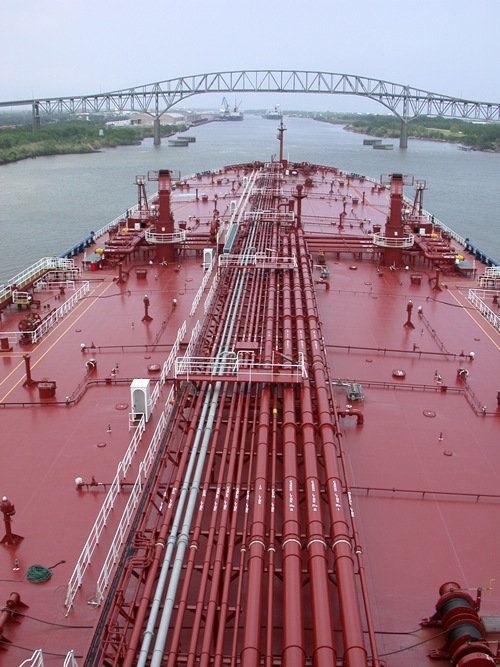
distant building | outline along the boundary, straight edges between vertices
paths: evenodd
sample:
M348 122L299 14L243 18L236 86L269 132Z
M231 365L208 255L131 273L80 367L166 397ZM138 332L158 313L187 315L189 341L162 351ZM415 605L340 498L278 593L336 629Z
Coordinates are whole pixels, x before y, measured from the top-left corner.
M154 122L154 116L144 113L135 112L130 114L129 119L108 122L107 125L114 126L152 126ZM162 125L189 124L189 122L183 114L177 113L163 113L160 117L160 122Z
M185 116L179 113L163 113L160 117L160 124L165 125L182 124L186 122ZM154 121L154 117L145 113L132 113L130 116L130 125L153 125Z

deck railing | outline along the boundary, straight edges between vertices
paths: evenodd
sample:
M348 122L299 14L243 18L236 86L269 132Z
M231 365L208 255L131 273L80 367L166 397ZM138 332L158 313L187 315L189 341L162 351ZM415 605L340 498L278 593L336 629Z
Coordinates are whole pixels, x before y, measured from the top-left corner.
M217 293L219 280L219 272L215 277L204 304L204 313L206 316L210 309L213 300L216 293Z
M97 595L95 603L99 604L105 589L108 584L120 552L120 548L127 533L129 525L143 489L144 484L158 448L170 412L174 401L174 389L173 386L160 416L145 456L139 467L139 472L120 520L97 582ZM75 567L73 574L68 584L65 604L67 615L70 611L77 593L82 583L85 572L89 566L100 536L106 525L106 520L115 503L116 498L121 489L123 480L137 450L138 444L145 430L145 421L143 415L138 423L134 420L135 433L124 457L120 463L114 480L108 492L100 512ZM180 328L175 342L169 355L163 366L160 381L154 388L151 398L151 410L159 399L160 388L166 381L186 332L186 321ZM207 271L199 291L194 300L190 315L194 314L210 276L211 271ZM193 328L188 350L194 349L201 329L199 320Z
M487 267L483 275L479 277L479 287L487 289L496 289L500 288L500 266L496 266L494 267Z
M193 316L198 306L203 294L207 284L211 277L213 271L214 263L212 262L209 267L206 271L203 277L201 284L193 301L190 312L190 317Z
M90 286L87 280L72 296L56 309L46 318L42 322L35 330L31 332L31 342L34 344L61 319L68 313L69 313L79 300L80 301L90 290Z
M67 655L65 660L64 663L63 667L78 667L78 664L74 656L74 652L72 649Z
M30 337L30 343L35 344L61 319L70 312L77 302L81 300L90 290L90 284L86 281L82 285L75 293L60 306L44 319L37 328L31 331L24 331L2 332L2 337L8 338L9 345L12 346L19 343L22 337L26 335Z
M278 187L270 187L264 186L262 187L253 187L251 194L254 195L261 195L268 196L283 197L283 189Z
M140 464L137 476L113 539L97 582L97 589L96 604L100 604L113 572L115 564L120 556L122 544L128 533L129 526L140 498L151 467L154 461L156 453L161 442L163 433L170 413L172 409L174 396L174 388L172 387L166 402L164 410L161 414L144 458Z
M99 539L107 523L107 519L114 506L116 499L122 488L123 481L131 465L145 430L145 418L142 414L140 419L135 421L135 430L124 457L120 462L114 479L111 484L99 513L81 553L67 587L67 592L65 605L69 614L73 601L78 589L82 583L84 575L91 562L92 556L99 543Z
M158 233L148 227L145 234L145 238L146 242L151 244L158 243L170 244L177 243L181 243L189 240L186 233L184 230L171 233Z
M110 579L116 562L120 554L120 548L126 535L135 509L140 498L147 475L152 464L174 401L174 388L172 387L152 437L145 456L139 466L139 471L111 544L98 579L96 604L99 604ZM105 525L99 516L87 541L68 586L66 601L67 614L69 613L78 589L81 585L84 573L90 562L90 558L95 548L95 535L100 535ZM123 460L119 465L117 474L113 483L114 489L110 488L108 495L114 499L121 488L121 482L132 461L145 429L144 417L142 417ZM168 357L163 366L160 381L156 386L151 398L151 410L155 405L158 399L161 386L165 383L186 332L186 321L179 329L176 340ZM190 345L194 347L201 327L198 321L193 330ZM109 505L106 498L103 507Z
M201 330L201 325L199 320L198 320L192 330L190 340L187 347L186 352L186 356L191 356L197 344L199 335ZM177 365L177 358L174 364ZM175 370L174 373L175 376Z
M43 653L41 649L37 649L30 658L27 659L22 662L19 667L44 667ZM72 649L66 656L65 661L64 659L63 667L78 667L78 664L74 656L74 652Z
M18 667L43 667L44 665L42 649L37 649L31 657L23 661Z
M20 273L15 276L5 284L0 286L0 301L5 298L10 297L12 290L15 288L19 289L32 282L38 277L50 269L58 270L67 270L74 269L74 260L65 258L49 257L41 259L36 263L28 267Z
M176 359L175 366L175 377L185 376L187 380L199 377L208 377L216 379L221 376L232 377L236 380L255 381L269 381L269 377L275 377L277 382L280 374L285 374L297 382L308 376L303 354L299 352L298 363L279 363L280 355L276 355L271 363L261 363L256 361L253 351L227 352L225 356L213 357L201 357L191 356L188 349L185 356Z
M64 289L74 290L76 286L75 282L78 278L77 274L73 279L55 280L44 280L43 278L35 282L34 287L34 292L47 291L60 291L62 287Z
M488 290L470 289L468 295L469 300L488 321L500 332L500 316L492 310L484 300L486 296L498 296L498 290Z
M295 254L288 256L280 256L276 254L270 254L263 252L259 252L254 254L221 254L218 259L219 267L224 268L235 268L239 267L279 269L293 269L297 267L297 262Z
M78 590L82 584L84 575L91 562L92 556L99 542L99 538L106 526L107 519L122 488L122 484L135 456L140 441L145 431L145 419L143 415L137 421L134 414L133 424L134 433L126 452L118 467L115 477L108 491L103 504L85 545L77 562L75 568L68 584L65 604L67 615L71 609ZM172 407L173 387L163 410L160 416L145 457L139 467L139 472L114 537L99 578L99 586L98 591L103 591L108 584L113 566L117 559L119 546L123 540L132 515L133 510L137 504L146 474L151 464L166 422L166 418ZM186 321L178 331L177 338L168 358L163 366L160 382L156 383L151 396L150 407L152 412L160 395L160 388L166 381L186 331ZM198 335L200 326L198 322L195 328L195 339Z
M374 245L379 247L398 248L411 248L414 243L414 235L412 234L407 235L400 237L387 237L380 234L376 233L372 236Z
M175 359L179 351L181 342L185 335L187 326L185 320L183 324L179 329L177 337L171 350L168 357L164 363L162 369L161 376L160 376L162 386L166 382L171 369L175 363Z
M465 247L466 243L465 238L461 236L456 232L443 223L427 210L422 209L421 214L425 217L437 227L445 232L452 238L458 242ZM414 201L405 195L403 199L410 208L414 206Z
M72 575L68 584L65 603L67 616L72 606L74 599L78 590L82 583L85 572L90 565L93 553L99 544L100 536L106 526L108 517L114 507L115 501L121 490L122 482L125 476L130 460L130 449L134 444L135 448L138 441L136 432L133 437L123 461L118 465L118 469L114 479L111 484L92 529L82 551ZM142 436L145 429L145 423L144 416L142 416L138 430Z
M289 212L277 211L273 209L269 210L258 210L246 212L244 216L244 221L251 221L272 222L282 224L293 224L295 220L295 212Z
M463 381L461 387L452 386L440 384L427 385L423 384L415 384L396 382L365 380L361 380L357 383L365 387L395 391L418 391L439 393L443 392L461 395L463 395L470 406L477 415L497 417L497 410L490 410L480 401L478 397L472 389L468 382ZM331 384L344 384L346 380L335 380ZM461 355L453 355L459 357Z

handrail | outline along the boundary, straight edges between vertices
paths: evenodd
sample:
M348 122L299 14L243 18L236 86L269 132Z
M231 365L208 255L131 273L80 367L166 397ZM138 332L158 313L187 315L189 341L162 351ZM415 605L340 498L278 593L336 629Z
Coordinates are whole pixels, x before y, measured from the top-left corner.
M121 214L94 233L94 239L96 240L101 237L108 233L111 228L116 227L124 222L124 214Z
M412 247L414 243L414 235L412 234L407 235L400 237L386 237L381 234L375 233L372 238L373 242L376 246L383 247L408 248Z
M148 227L145 234L145 239L147 243L163 243L168 244L184 242L186 241L187 235L185 230L182 230L171 233L159 233L155 231Z
M468 382L462 382L462 387L439 384L432 385L422 384L412 384L404 382L395 382L367 380L358 379L358 383L362 385L364 388L369 387L380 389L395 391L404 391L445 392L463 395L476 415L497 417L497 410L489 410L482 404L477 396L470 386ZM346 380L333 381L333 384L343 384Z
M273 255L262 252L258 252L252 255L246 254L236 255L238 254L221 254L218 258L218 263L221 268L235 268L241 266L245 268L263 268L286 269L293 269L297 267L296 255L285 256Z
M81 287L66 301L49 315L35 330L31 332L31 338L33 345L50 329L72 309L80 299L90 292L90 285L88 281L85 281Z
M201 325L199 319L193 328L191 333L191 337L186 350L185 356L190 356L192 353L197 343L198 337L200 333L201 329ZM177 359L175 362L177 366Z
M161 374L160 379L162 385L165 383L172 367L175 361L176 356L180 347L181 342L186 332L186 321L185 320L178 331L177 337L172 348L168 357L164 363Z
M463 237L446 225L432 216L429 212L425 212L427 216L431 219L435 225L446 233L452 238L458 242L465 247L466 245L466 241L464 237Z
M254 195L274 196L281 197L283 196L283 189L279 187L271 187L264 186L260 187L253 187L251 194Z
M144 414L138 422L134 421L135 429L134 434L123 458L118 465L118 469L93 527L80 555L68 584L65 605L67 610L66 616L70 611L77 592L82 583L84 574L91 562L91 558L99 541L100 536L106 525L106 519L113 508L116 497L121 491L122 479L124 479L135 455L140 441L146 429ZM130 518L130 505L127 503L100 576L107 582L109 578L111 560L115 558L117 551L117 541L123 539L125 525L128 525ZM178 331L177 338L170 354L163 367L160 381L156 385L151 397L151 411L159 398L160 385L164 384L186 330L186 323L185 321ZM156 447L152 443L157 441L161 430L165 425L165 417L172 405L171 399L172 389L169 398L161 415L145 457L140 465L139 476ZM137 486L137 480L132 490L133 497L141 491Z
M65 258L51 257L45 257L25 269L20 273L11 278L6 284L0 285L0 300L6 296L10 296L11 291L15 287L20 288L34 280L38 276L50 269L74 269L74 260Z
M498 290L486 290L470 289L468 295L468 299L478 310L492 325L496 329L500 332L500 316L492 310L485 302L483 299L488 294L497 294Z
M75 290L75 282L78 278L78 275L72 279L58 280L48 280L40 279L36 281L33 287L35 293L42 291L60 291L61 288Z
M246 212L244 216L245 221L251 220L252 221L272 222L281 223L293 223L295 219L295 212L284 212L271 209L272 210L258 210Z
M144 459L139 466L139 472L106 558L97 583L97 597L95 601L98 605L102 598L103 592L107 586L115 563L119 556L120 550L128 526L143 489L143 482L153 461L165 427L168 413L172 410L174 395L174 387L172 387L164 409L159 418L151 441ZM98 541L98 537L104 530L106 519L117 495L121 489L120 478L125 476L126 471L130 465L140 437L145 429L145 421L143 416L131 442L124 458L118 467L117 475L109 491L75 569L67 590L66 603L66 616L70 612L75 597ZM186 330L186 322L184 322L178 333L176 341L169 357L164 364L161 379L152 395L151 403L155 403L159 395L159 385L165 382L173 360L178 351ZM188 352L193 351L197 342L201 328L199 320L193 328L190 342L188 346ZM195 311L200 297L194 300L191 316ZM205 287L209 276L206 276L203 287Z
M121 214L105 225L97 231L93 233L94 241L101 237L108 233L111 228L116 227L124 222L127 214ZM127 213L133 215L135 211L139 208L139 204L135 204L134 206L128 209ZM147 198L150 205L157 197L157 193L156 193Z
M208 313L215 295L217 291L219 283L219 272L217 272L204 304L204 312L205 316Z
M481 499L500 500L500 494L494 494L474 493L458 491L457 492L451 491L428 490L416 489L410 489L391 487L359 486L350 486L349 489L352 492L363 491L368 495L373 492L380 493L386 493L390 495L403 494L421 496L422 501L427 496L442 497L446 498L455 497L473 500L474 498L477 503Z
M67 655L65 659L63 667L78 667L78 664L74 656L74 652L72 649Z
M124 457L118 466L117 472L113 481L111 484L99 513L81 553L67 587L67 591L65 605L67 609L66 616L71 608L78 589L82 583L84 574L91 562L91 558L99 543L99 538L105 527L109 515L113 509L115 500L121 490L122 479L124 479L145 429L145 419L143 414Z
M268 377L270 373L276 374L285 373L297 378L307 378L307 373L303 353L299 353L298 363L278 363L279 355L275 355L271 364L256 362L253 351L249 350L241 350L236 353L229 353L224 357L202 357L190 356L187 351L183 357L177 358L175 362L175 377L186 375L187 379L201 375L217 378L223 375L238 378L240 374L249 372L254 380L258 380L259 377Z
M113 568L119 557L120 553L120 547L127 533L128 527L133 516L134 511L138 503L150 468L154 460L155 455L161 442L162 434L167 422L167 417L172 408L172 401L174 392L174 388L172 387L163 412L161 414L152 437L144 458L140 464L139 471L127 502L99 576L97 582L97 598L96 603L99 604L102 600L104 591L108 585Z
M43 667L44 665L43 654L41 649L37 649L30 658L23 661L18 667Z
M206 271L196 295L193 301L190 312L190 317L193 316L197 308L202 297L204 291L213 271L214 262L212 262L209 267Z
M90 290L90 285L87 280L72 296L45 318L37 328L32 331L26 331L2 332L2 337L7 337L9 341L9 345L18 344L23 335L27 335L31 337L31 343L36 344L49 329L50 329L74 307L78 301L82 299Z

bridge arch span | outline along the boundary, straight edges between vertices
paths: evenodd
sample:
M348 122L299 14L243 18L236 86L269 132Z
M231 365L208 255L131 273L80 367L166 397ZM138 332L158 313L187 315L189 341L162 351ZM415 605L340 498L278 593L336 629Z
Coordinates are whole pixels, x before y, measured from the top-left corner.
M406 147L406 127L408 122L421 115L449 117L488 122L500 122L500 104L457 98L378 79L349 74L302 70L236 70L192 75L110 92L91 95L2 102L0 106L32 105L34 127L39 126L40 113L81 113L139 111L153 116L158 130L155 134L155 142L159 142L159 117L182 100L196 95L210 93L283 93L351 95L369 98L381 104L402 121L402 131L400 145Z

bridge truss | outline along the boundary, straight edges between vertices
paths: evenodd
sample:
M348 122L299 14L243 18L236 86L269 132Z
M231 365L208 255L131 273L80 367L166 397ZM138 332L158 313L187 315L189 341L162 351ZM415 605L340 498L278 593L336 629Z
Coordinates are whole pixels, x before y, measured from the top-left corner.
M122 90L92 95L0 102L0 106L32 106L35 128L41 113L97 113L135 111L150 114L159 122L160 116L181 101L195 95L209 93L300 93L353 95L369 98L378 102L388 109L405 124L418 116L440 116L487 122L500 121L500 103L474 101L447 96L382 80L347 74L313 71L281 70L243 70L210 73L181 77Z

